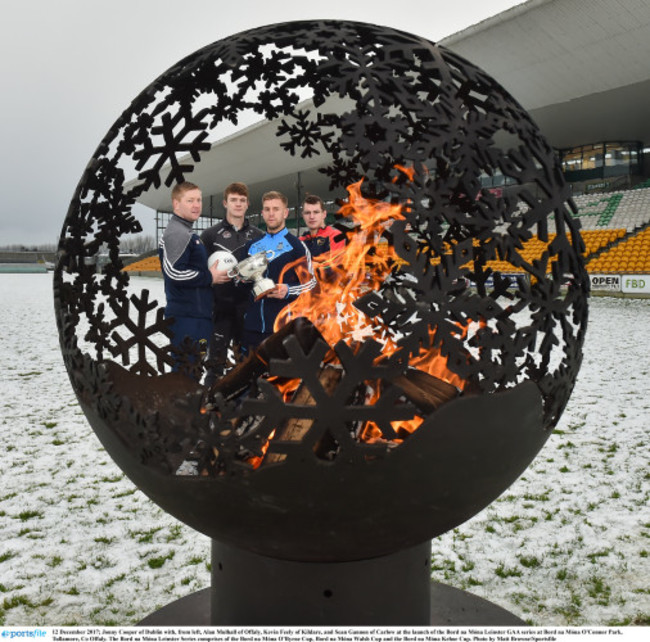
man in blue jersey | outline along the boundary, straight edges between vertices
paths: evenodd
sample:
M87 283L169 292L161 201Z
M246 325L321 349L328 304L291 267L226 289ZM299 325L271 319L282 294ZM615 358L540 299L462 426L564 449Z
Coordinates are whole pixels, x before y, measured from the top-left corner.
M250 242L245 247L245 256L252 256L260 252L265 252L269 263L263 276L270 278L276 283L276 287L257 301L251 300L245 314L242 344L246 350L256 347L262 341L273 333L273 326L280 311L302 293L312 289L316 284L311 261L311 256L304 243L291 234L286 227L286 219L288 215L288 199L280 192L272 191L264 194L262 200L262 216L266 224L267 232L261 239Z
M202 208L202 192L194 183L184 182L175 186L172 192L172 215L159 244L159 255L164 281L166 298L165 317L173 319L171 345L179 348L186 338L197 345L200 351L204 352L212 331L212 315L213 301L212 284L228 278L216 263L209 269L207 265L207 251L200 239L193 231L193 223L200 217ZM179 365L178 361L172 369L177 370Z

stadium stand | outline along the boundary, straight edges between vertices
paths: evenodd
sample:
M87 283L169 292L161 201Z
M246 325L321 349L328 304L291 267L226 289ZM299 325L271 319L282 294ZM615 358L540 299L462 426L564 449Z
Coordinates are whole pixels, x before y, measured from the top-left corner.
M134 262L124 267L122 271L129 272L139 272L137 273L146 272L161 272L160 262L158 256L149 256Z
M584 255L588 273L619 273L642 274L650 273L650 179L632 189L601 194L589 194L577 196L573 199L578 209L576 216L581 222L581 235L585 244ZM540 258L548 244L535 237L523 244L522 258L530 263ZM504 273L515 273L523 271L503 260L489 262L489 267ZM554 221L549 220L549 243L553 241L555 230Z
M577 196L574 200L579 209L577 214L582 224L582 236L587 247L585 254L588 271L594 273L650 273L650 190L650 181L646 181L636 188L624 191L617 191L596 196L592 195Z

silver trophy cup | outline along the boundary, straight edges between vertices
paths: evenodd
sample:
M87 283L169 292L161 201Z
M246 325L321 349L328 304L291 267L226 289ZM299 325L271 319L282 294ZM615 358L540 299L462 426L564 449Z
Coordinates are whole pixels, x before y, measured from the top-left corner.
M241 261L228 272L228 276L232 278L238 277L244 280L253 282L253 293L256 301L276 287L272 279L262 276L268 265L268 259L266 253L262 251Z

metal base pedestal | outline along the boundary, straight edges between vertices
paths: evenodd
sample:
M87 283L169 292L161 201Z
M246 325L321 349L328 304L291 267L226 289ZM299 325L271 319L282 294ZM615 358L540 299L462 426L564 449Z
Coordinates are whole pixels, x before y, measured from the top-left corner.
M508 611L484 599L443 584L431 583L431 615L429 626L526 626L525 622ZM210 588L206 588L169 604L144 618L138 625L145 626L211 626ZM331 623L327 626L338 626L338 623ZM408 622L401 625L406 626Z
M430 543L377 559L337 563L306 563L272 559L232 548L213 540L212 555L212 586L171 603L143 619L139 625L156 626L372 626L523 626L524 622L506 610L472 594L441 584L430 581Z

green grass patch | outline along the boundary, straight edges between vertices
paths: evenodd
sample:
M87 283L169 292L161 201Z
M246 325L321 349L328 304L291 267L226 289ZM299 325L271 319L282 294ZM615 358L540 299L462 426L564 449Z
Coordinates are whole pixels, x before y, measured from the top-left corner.
M504 579L510 577L521 577L522 573L518 570L514 568L510 569L506 568L504 564L500 564L495 570L495 574L499 577Z
M535 556L519 556L519 561L521 565L527 568L536 568L540 566L540 560Z
M128 496L135 494L135 493L137 489L133 488L116 494L114 496L116 499Z
M160 531L163 527L155 527L147 531L133 531L130 533L132 537L137 537L137 543L151 543L153 540L156 533Z
M604 550L606 551L601 551L593 553L587 555L587 557L591 562L594 565L599 558L610 556L609 555L611 551L609 550Z
M25 596L21 595L17 595L10 598L6 598L3 600L2 607L5 610L9 610L15 608L19 606L25 606L31 608L35 608L35 605Z
M123 580L126 578L126 573L122 573L122 574L110 579L106 582L105 587L108 588L114 585L114 584Z
M22 512L18 514L18 518L22 521L26 521L37 517L40 518L43 516L41 511L33 511L27 510Z
M161 568L165 563L168 559L172 560L176 552L172 551L168 555L152 558L147 561L148 566L153 569Z
M114 538L104 537L105 536L102 536L94 538L94 541L97 543L111 544L114 540Z
M606 584L602 578L595 576L589 579L587 586L587 591L589 596L597 601L598 604L604 606L608 606L610 602L611 592L610 586Z
M92 567L98 570L103 570L115 566L115 563L108 558L102 555L98 555L92 563Z
M539 501L546 502L550 500L549 496L549 492L548 490L541 494L534 494L528 493L524 494L523 499L530 501Z
M456 569L455 562L451 560L444 560L441 562L432 561L431 570L434 572L444 572L445 576L449 573L455 573Z
M101 482L111 483L115 483L122 480L123 476L120 474L112 476L107 476L100 479Z
M181 524L173 524L169 529L169 533L166 538L166 541L169 542L179 539L182 535L183 531L183 528Z

